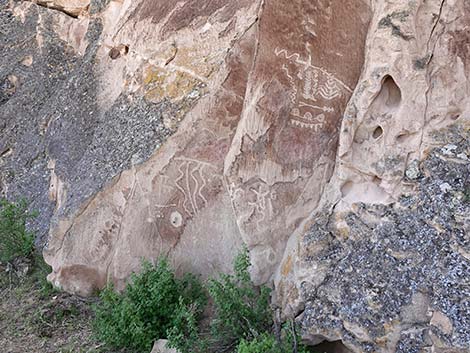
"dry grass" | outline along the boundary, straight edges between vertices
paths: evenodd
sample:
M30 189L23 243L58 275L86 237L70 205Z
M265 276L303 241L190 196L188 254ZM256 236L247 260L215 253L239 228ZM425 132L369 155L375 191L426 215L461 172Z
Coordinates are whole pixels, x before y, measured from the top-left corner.
M0 352L5 353L53 353L79 353L83 352L110 353L110 349L106 349L92 336L91 325L93 314L91 304L95 299L84 299L64 293L55 292L45 281L47 270L44 266L35 264L30 261L23 260L18 262L13 266L0 265ZM34 269L27 272L28 268Z

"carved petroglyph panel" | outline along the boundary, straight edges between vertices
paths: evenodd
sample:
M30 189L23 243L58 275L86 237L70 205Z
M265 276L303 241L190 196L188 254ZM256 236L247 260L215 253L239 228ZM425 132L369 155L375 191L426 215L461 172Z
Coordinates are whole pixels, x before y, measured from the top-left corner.
M239 127L226 160L224 173L232 191L232 200L243 239L252 251L252 262L257 264L253 269L256 282L262 282L268 280L284 251L287 239L317 205L319 198L332 173L342 116L347 103L353 92L361 70L365 37L370 13L368 7L364 2L356 0L329 0L313 1L266 0L264 6L259 27L258 51L249 81L244 109Z
M90 198L90 205L51 235L52 244L46 260L54 266L51 280L74 292L85 282L96 288L103 286L102 277L112 281L121 289L129 275L138 269L142 258L152 259L166 255L176 268L208 276L230 270L233 256L239 251L241 239L228 192L224 189L223 171L224 159L229 149L243 109L249 71L252 69L256 43L256 24L260 0L233 1L221 0L215 8L211 1L199 0L182 2L137 0L123 3L118 16L115 11L110 11L106 27L100 39L108 49L104 51L98 72L106 71L106 75L99 77L99 87L109 87L99 108L105 110L121 94L128 99L125 104L133 105L136 97L141 97L144 104L156 103L155 111L145 115L152 119L161 119L174 135L162 137L162 142L148 160L137 163L130 173L123 173ZM155 22L134 17L135 9L144 2L154 9L157 17L169 10L160 20L153 17ZM92 277L86 270L73 277L64 275L63 269L90 263L89 256L97 259L90 265L98 276ZM122 43L130 46L128 54L112 61L108 55L109 49ZM113 205L117 196L124 199L119 217L115 219ZM181 26L181 30L167 30L174 25ZM90 252L90 243L97 249ZM112 230L114 223L121 228ZM193 10L200 5L197 15ZM129 124L134 123L130 116Z
M183 198L182 205L185 212L190 216L192 216L199 213L200 209L207 206L208 201L205 195L207 191L206 188L210 187L212 182L221 181L221 176L216 174L215 167L207 163L191 159L178 159L179 165L178 169L179 175L175 182L175 186L179 191Z
M149 220L154 226L154 237L163 243L164 247L168 246L172 247L179 241L181 236L184 232L187 224L193 220L200 212L206 208L219 193L223 191L223 184L222 177L218 168L209 163L195 159L183 157L176 157L166 170L164 174L159 174L152 181L154 192L151 197L150 203L152 216Z
M339 113L338 109L333 103L339 99L343 100L352 94L352 89L334 75L323 68L313 65L312 60L312 54L309 50L306 60L301 55L297 53L290 54L286 49L275 48L274 54L282 60L282 71L286 76L290 85L291 91L290 97L293 108L290 113L290 120L291 124L303 128L311 129L316 132L323 128L327 120L332 118Z
M240 223L245 227L242 228L251 227L257 232L268 230L271 222L275 215L274 203L277 197L276 190L270 190L270 188L267 184L260 180L256 180L241 187L231 188L230 193L235 208L241 211L238 218Z
M160 175L156 178L155 185L157 203L154 205L158 209L163 209L171 207L177 207L181 208L181 212L189 219L199 213L201 209L207 206L210 195L215 191L220 191L222 187L222 176L215 166L205 162L189 158L177 158L169 173L173 176L171 179L169 175ZM175 171L175 173L170 172Z

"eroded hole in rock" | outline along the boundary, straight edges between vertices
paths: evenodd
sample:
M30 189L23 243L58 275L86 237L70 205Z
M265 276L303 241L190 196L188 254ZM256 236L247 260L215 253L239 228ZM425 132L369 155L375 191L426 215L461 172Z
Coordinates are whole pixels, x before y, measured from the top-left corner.
M345 346L341 341L336 341L332 342L323 342L320 344L313 347L313 351L319 353L352 353L352 351Z
M346 197L351 191L353 189L354 183L351 181L346 181L341 188L342 197Z
M379 96L383 97L386 106L390 108L394 108L398 107L402 99L401 95L401 91L392 76L388 75L383 78L381 91L379 94Z
M121 44L117 46L112 48L111 48L108 54L111 59L114 60L126 55L129 51L129 47L127 45Z
M372 135L374 139L376 139L380 138L383 134L383 128L380 126L379 126L373 131L373 135Z

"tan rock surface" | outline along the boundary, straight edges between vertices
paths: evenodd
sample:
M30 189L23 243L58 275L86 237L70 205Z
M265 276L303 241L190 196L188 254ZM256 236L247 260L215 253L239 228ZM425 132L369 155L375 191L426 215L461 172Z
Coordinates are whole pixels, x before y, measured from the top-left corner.
M338 132L343 111L354 89L362 67L365 36L367 32L370 12L369 7L360 1L330 1L318 2L266 1L260 18L256 60L249 78L245 106L229 153L225 163L225 170L238 223L244 242L248 244L254 265L254 279L259 282L268 282L279 262L289 236L317 205L324 188L332 173L338 141Z
M39 5L58 10L63 12L71 16L77 17L82 14L83 14L87 11L90 4L90 0L31 0Z
M130 43L129 52L119 65L122 79L113 78L119 90L133 89L141 91L149 101L171 100L177 102L186 99L182 110L167 118L166 124L180 126L178 132L145 163L121 174L110 187L97 195L76 215L70 219L61 220L53 231L46 255L54 270L49 279L65 290L87 295L95 288L102 287L107 280L113 280L121 288L131 272L138 269L142 258L152 258L168 254L179 271L189 270L206 275L220 271L228 272L231 267L231 259L242 244L223 177L223 163L242 110L248 71L254 52L254 34L253 27L258 7L254 2L250 8L244 8L243 16L235 17L231 24L199 23L199 30L184 28L149 50L157 40L152 35L165 25L145 19L143 23L116 25L120 30L113 38L116 43ZM114 73L110 58L103 49L104 78ZM109 90L109 95L102 97L108 100L118 95ZM139 39L134 31L135 26L141 29ZM103 33L113 33L108 28Z
M299 321L303 323L305 337L313 343L326 338L331 341L340 340L355 352L369 351L378 352L444 351L461 352L468 350L469 329L464 318L468 310L461 300L468 292L464 277L450 278L451 268L468 267L468 259L460 246L456 246L451 260L444 266L450 234L463 231L468 241L468 221L459 216L469 205L464 202L458 212L452 205L467 186L468 162L466 158L470 116L468 52L461 44L469 41L469 32L462 32L470 18L470 8L465 1L427 1L409 2L386 0L373 3L374 15L368 35L363 72L345 113L341 129L335 172L311 220L305 224L291 238L276 280L278 301L288 315L299 315ZM435 331L428 311L441 307L453 318L435 312L433 317L440 332ZM418 281L409 280L407 271L422 271ZM446 212L456 213L456 223L450 222ZM288 264L292 271L289 275L281 270ZM419 294L422 290L427 286L433 287L427 294ZM440 285L455 288L451 292ZM438 272L441 280L434 278Z
M110 279L122 284L133 270L138 269L142 257L152 258L163 254L170 255L177 267L207 274L230 268L230 259L243 240L251 251L254 279L258 282L268 282L278 264L289 235L317 204L321 193L332 172L342 111L351 95L362 66L363 48L370 12L368 6L360 2L327 2L316 5L283 3L284 12L279 13L275 2L241 2L235 3L220 1L196 11L193 2L189 1L178 7L162 2L160 11L155 11L151 2L111 2L102 14L105 25L102 36L104 45L101 50L102 82L101 105L104 110L124 91L139 92L150 102L170 101L182 103L182 109L163 120L168 128L178 128L178 132L147 162L123 173L114 183L84 205L82 211L68 219L61 219L53 230L46 257L55 270L50 279L64 289L85 294ZM113 55L119 46L129 48L125 54ZM335 26L339 22L348 24L342 27Z
M117 0L104 3L43 1L39 7L30 2L11 5L13 17L29 32L11 31L17 36L9 44L19 55L4 62L0 100L9 124L0 125L1 152L0 191L43 190L52 220L45 258L54 267L49 280L67 291L87 295L111 281L122 289L131 272L139 270L141 259L168 256L178 272L191 271L205 276L230 271L232 258L244 242L250 250L253 279L258 283L274 283L274 301L285 317L296 317L302 328L302 336L310 345L331 340L333 347L344 345L355 352L467 352L470 340L468 271L469 266L470 85L469 37L470 7L467 0L377 0L265 1L193 0ZM21 110L41 88L42 82L30 85L28 73L39 68L50 97L44 104L58 109ZM29 124L19 144L11 137L18 125ZM28 51L24 43L38 46L36 51ZM21 115L23 124L9 123ZM56 91L57 82L66 82Z

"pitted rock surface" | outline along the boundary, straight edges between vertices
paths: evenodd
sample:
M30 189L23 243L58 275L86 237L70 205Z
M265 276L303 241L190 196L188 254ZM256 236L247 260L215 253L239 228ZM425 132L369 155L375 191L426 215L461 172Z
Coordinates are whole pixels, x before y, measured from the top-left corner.
M242 244L223 176L223 165L243 106L247 77L254 52L254 26L259 6L254 2L249 13L233 19L232 23L199 24L200 29L190 32L192 37L188 38L187 27L172 33L167 40L159 41L153 51L149 51L150 44L135 38L134 26L145 26L140 22L128 22L124 11L122 25L116 26L118 33L112 33L113 28L104 28L105 37L112 34L122 43L136 43L129 46L128 61L123 63L123 83L132 82L125 90L136 89L142 100L162 109L163 124L170 133L180 127L174 136L165 143L157 144L158 150L136 148L138 160L145 162L121 173L111 184L91 199L72 218L60 217L48 245L46 256L55 269L50 280L68 291L88 294L96 288L101 288L109 278L121 288L131 273L140 267L142 257L153 258L165 254L169 254L179 271L191 270L206 275L219 271L230 271L230 260ZM114 155L119 155L120 143L134 140L131 134L125 131L111 140L105 131L100 141L91 145L106 151L115 149ZM136 110L137 98L130 104L117 98L113 107L107 109L101 124L103 128L116 125L116 109L124 110L123 115L129 117L129 106ZM149 43L157 40L154 35L163 24L151 20L152 31L146 28ZM102 94L103 100L115 95L113 87L106 87L110 95ZM109 72L105 76L113 74L112 64L107 64ZM151 141L156 142L151 130L147 135ZM146 106L142 111L148 115L152 111ZM188 11L183 7L176 7L173 11ZM130 12L140 11L135 3ZM119 55L112 55L111 60L121 60ZM207 16L219 16L208 10Z
M470 199L467 194L470 189L470 162L446 157L439 148L432 151L421 167L425 176L418 181L416 194L403 196L399 202L385 206L357 204L353 211L342 214L333 214L326 223L313 225L303 240L301 254L306 267L320 269L317 273L316 283L306 282L301 286L301 294L307 301L300 320L307 336L320 335L335 340L339 338L359 351L370 352L386 351L407 352L420 352L427 347L444 348L458 348L463 352L469 349L470 327L468 320L470 316L470 287L467 280L470 269L469 240L467 230L470 211ZM459 141L457 151L470 151L470 135L467 127L463 134L459 134L460 126L454 134L455 141ZM444 183L449 183L451 191L443 193L439 187ZM344 222L344 228L339 226L340 220ZM438 315L439 321L433 322Z
M196 7L194 2L188 1L178 5L163 1L158 4L142 1L121 5L111 2L103 14L102 40L108 49L110 60L98 64L103 79L113 80L116 85L98 84L104 90L98 93L97 108L103 116L99 125L100 129L116 123L110 116L114 111L107 101L114 99L114 107L123 101L118 92L142 95L145 101L155 105L168 104L163 110L163 124L172 128L183 120L176 134L151 155L138 156L144 163L127 170L95 196L90 192L82 206L68 202L69 191L62 191L63 178L57 173L57 180L61 185L56 194L65 198L56 214L46 255L54 270L49 279L64 289L85 294L111 280L121 287L131 272L139 268L142 257L151 258L168 253L180 270L191 270L207 275L218 270L229 271L231 258L243 240L251 251L254 281L261 282L269 280L281 258L285 244L292 231L318 202L320 192L331 175L341 115L359 76L370 9L361 2L342 3L336 2L299 6L285 3L285 11L279 13L274 2L247 1L234 3L222 1ZM87 144L94 153L115 149L115 155L121 155L113 134L111 139L105 133ZM268 136L251 130L270 115L273 110ZM336 21L346 22L356 35L354 41L349 40L347 30L333 26ZM246 134L251 134L257 148L239 146L239 142L247 139ZM285 37L273 35L273 29L288 25ZM80 179L90 166L77 164ZM355 59L346 65L341 58L350 54ZM124 131L117 141L126 141L130 134ZM276 74L275 82L265 67L271 67ZM252 114L255 105L267 110ZM300 36L299 40L292 40L293 32ZM122 106L136 105L136 99ZM183 107L172 113L172 106ZM96 55L100 56L104 50L99 48ZM329 46L335 38L337 44Z
M469 296L469 211L470 31L470 6L466 0L323 0L319 1L229 0L40 0L34 1L0 0L0 195L10 198L27 197L40 216L29 225L36 230L47 261L54 268L48 279L66 291L86 295L112 281L121 289L133 271L139 270L142 258L168 256L179 274L188 270L205 276L230 271L233 257L244 243L250 251L253 281L274 284L273 300L284 318L297 317L305 342L339 341L354 352L466 352L470 349Z
M454 44L462 41L459 30L470 18L469 6L463 1L404 2L400 1L376 1L366 44L366 60L360 79L343 117L335 171L310 219L293 234L276 277L276 301L286 316L296 316L303 327L305 339L313 343L325 340L342 342L354 352L465 352L469 350L468 298L469 258L468 254L469 228L467 191L469 186L468 151L470 111L467 56L458 54Z

